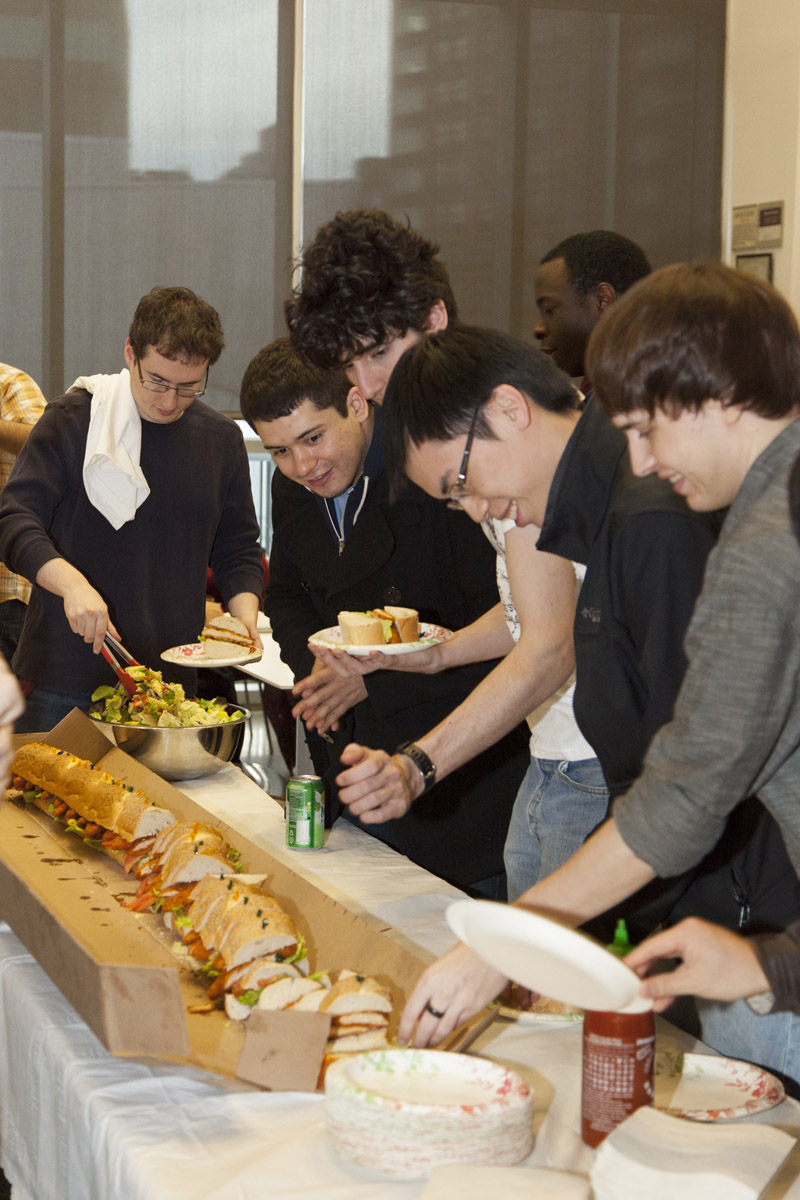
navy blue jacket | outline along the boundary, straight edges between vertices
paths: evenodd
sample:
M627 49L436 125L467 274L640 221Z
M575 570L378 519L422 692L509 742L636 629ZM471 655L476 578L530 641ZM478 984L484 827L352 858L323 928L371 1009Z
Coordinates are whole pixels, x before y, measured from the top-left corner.
M477 524L411 485L400 501L390 504L380 442L380 411L376 409L373 439L364 470L369 482L360 513L341 551L324 503L306 489L277 473L273 480L273 539L265 607L283 658L299 678L309 674L314 660L306 644L311 633L336 624L340 610L362 610L392 604L418 608L421 619L456 629L472 622L498 602L494 552ZM404 819L363 827L438 875L464 886L502 872L502 852L514 797L529 760L527 729L520 725L498 743L460 768L415 802ZM364 677L368 695L336 739L336 752L355 736L363 744L393 752L401 742L422 736L458 705L495 664L491 662L463 666L434 675L380 671ZM335 752L327 783L340 767Z

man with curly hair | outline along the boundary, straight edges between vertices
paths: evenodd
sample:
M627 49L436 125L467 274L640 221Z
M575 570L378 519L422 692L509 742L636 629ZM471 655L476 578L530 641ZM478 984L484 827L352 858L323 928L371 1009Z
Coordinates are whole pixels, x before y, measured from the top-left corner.
M571 627L577 578L568 563L536 549L536 531L503 528L500 523L486 522L483 529L497 553L497 580L501 601L448 643L398 659L376 653L363 660L318 649L314 675L297 683L295 691L304 698L303 718L318 720L325 709L324 691L335 686L330 674L337 674L343 690L355 675L403 671L445 676L460 663L497 657L503 660L460 704L418 738L416 748L435 764L439 784L469 761L476 752L492 746L530 712L544 705L532 737L529 769L519 795L520 828L510 833L505 856L510 894L515 897L543 873L556 868L605 816L609 793L593 748L579 733L572 710L571 681L573 658ZM326 369L342 365L362 396L381 404L394 367L407 347L457 321L457 309L445 266L437 256L438 248L404 223L379 210L342 212L321 228L302 256L303 279L286 309L294 346L303 357ZM369 744L400 817L432 786L432 777L423 780L405 754L394 754L387 764L374 742ZM546 794L554 817L546 821L542 814ZM367 819L375 823L387 818L373 811ZM578 403L574 390L563 380L572 403Z
M303 359L326 370L344 365L349 378L366 399L381 404L391 372L404 351L424 333L441 330L457 319L457 308L445 266L438 257L439 246L382 210L357 209L339 213L319 230L302 255L302 281L285 308L293 347Z

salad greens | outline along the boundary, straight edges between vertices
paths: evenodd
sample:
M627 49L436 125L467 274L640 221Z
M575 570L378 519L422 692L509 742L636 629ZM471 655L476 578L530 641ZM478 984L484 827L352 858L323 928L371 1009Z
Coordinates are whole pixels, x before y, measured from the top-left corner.
M182 685L163 682L162 673L143 666L129 666L125 668L137 684L136 693L131 697L123 686L101 685L92 694L93 705L88 714L96 720L114 723L158 727L196 727L227 723L243 716L240 709L229 714L224 702L200 699L187 700Z

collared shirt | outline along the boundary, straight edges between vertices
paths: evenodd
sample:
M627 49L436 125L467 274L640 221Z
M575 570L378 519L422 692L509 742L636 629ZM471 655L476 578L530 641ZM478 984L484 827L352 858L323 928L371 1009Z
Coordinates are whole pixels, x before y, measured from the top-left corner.
M620 833L629 848L664 878L692 867L716 844L728 813L747 795L756 794L778 822L795 869L800 872L800 548L791 530L788 503L788 476L800 449L800 421L795 421L775 437L751 467L727 516L717 547L709 557L704 585L684 643L689 664L671 721L655 736L639 779L616 803L613 813Z
M32 378L24 372L8 364L0 363L0 420L21 422L34 425L44 410L46 402L41 390ZM0 563L0 603L15 598L27 603L31 593L31 584L20 576L14 574ZM0 491L5 486L17 456L9 450L0 449Z

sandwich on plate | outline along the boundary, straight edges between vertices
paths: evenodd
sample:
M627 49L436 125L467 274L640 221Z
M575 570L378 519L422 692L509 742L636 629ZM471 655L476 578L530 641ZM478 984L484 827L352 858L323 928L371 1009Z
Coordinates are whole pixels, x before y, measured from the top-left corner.
M256 643L249 634L246 625L240 620L228 614L224 614L209 622L204 626L199 636L200 641L205 642L205 657L210 658L225 658L241 655L243 651L248 654L256 653Z
M415 609L392 606L363 612L342 611L337 616L343 644L380 645L416 642L420 638L419 615Z

